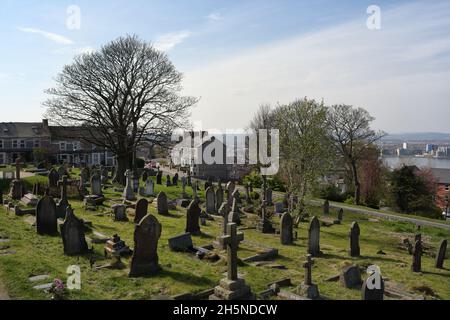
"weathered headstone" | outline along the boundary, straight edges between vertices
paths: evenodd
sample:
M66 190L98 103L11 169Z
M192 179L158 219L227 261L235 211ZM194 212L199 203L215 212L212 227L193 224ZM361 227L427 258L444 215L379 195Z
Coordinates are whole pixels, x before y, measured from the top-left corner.
M273 192L271 188L269 188L271 187L267 188L266 193L266 199L267 205L271 206L272 204L273 206Z
M21 180L20 174L21 170L21 161L20 157L18 157L15 162L16 172L15 179L11 182L10 187L10 191L9 196L14 200L20 200L23 196L25 193L25 188Z
M436 268L443 269L445 258L446 257L447 245L448 241L446 239L441 241L436 257L436 265L435 263Z
M314 216L311 220L309 227L308 244L308 253L312 255L314 257L318 257L320 254L320 222L318 218Z
M205 194L206 200L206 212L209 214L214 214L216 213L215 202L215 194L214 189L213 187L209 187L206 191L206 196Z
M359 257L360 255L360 244L359 246L360 229L358 224L356 221L352 223L351 228L349 235L350 241L350 256L355 257Z
M201 212L201 208L199 206L197 201L193 200L187 209L186 224L186 230L185 228L186 233L196 234L200 234L200 231L199 220Z
M80 178L84 183L85 185L90 178L90 172L88 168L86 167L82 168L82 169L80 173Z
M416 241L414 247L413 252L413 256L412 267L411 267L413 272L421 272L421 259L423 251L422 245L421 241Z
M237 254L239 242L243 241L244 237L242 233L238 234L237 231L237 225L233 223L229 223L227 227L227 235L221 237L220 239L221 243L227 245L227 278L221 280L219 285L214 290L214 294L210 296L210 300L250 300L255 298L254 294L251 292L251 288L247 285L245 283L244 279L238 278L237 266L238 262L238 258Z
M179 175L180 174L176 173L173 178L172 181L172 183L174 186L178 186Z
M133 173L131 170L127 170L125 173L126 181L126 186L123 193L123 198L128 201L132 201L136 199L134 192L133 185Z
M142 191L141 195L148 197L154 195L154 183L152 179L147 179L145 183L145 186Z
M97 172L93 174L91 178L91 195L101 197L103 196L101 179L99 174Z
M340 282L343 287L348 288L361 288L362 281L361 274L359 267L359 266L355 265L351 265L343 268L340 275Z
M339 225L341 224L343 220L343 215L344 211L341 207L339 211L338 210L338 215L336 221L335 219L334 224Z
M234 199L233 202L232 208L228 218L230 223L234 223L238 225L240 225L241 224L240 213L241 215L240 210L237 201L237 199Z
M142 219L148 214L148 210L149 202L145 199L140 199L136 204L134 222L135 224L139 224Z
M233 181L229 181L226 186L227 196L227 201L230 208L233 204L233 194L235 190L235 184Z
M158 171L157 175L156 176L156 184L161 185L162 185L162 171Z
M167 198L166 194L164 192L160 192L157 197L156 199L157 205L157 210L158 214L163 215L167 215L169 214Z
M84 226L83 221L79 219L75 216L72 208L68 205L67 211L64 222L60 227L61 233L64 249L64 253L69 256L80 255L84 254L88 252L88 246L85 239Z
M166 180L166 187L168 187L172 186L171 178L170 175L167 175Z
M48 189L46 195L40 199L37 205L36 212L36 219L37 233L41 235L55 235L57 232L57 221L56 208L56 204L52 198L48 194Z
M173 251L182 251L180 252L188 251L193 249L193 244L192 240L191 233L186 233L172 238L169 238L168 242L169 244L169 248Z
M219 212L222 205L224 201L224 192L221 184L219 183L218 187L215 193L216 211L217 212Z
M329 215L330 207L329 201L327 200L324 201L323 210L323 214L325 215Z
M61 197L57 204L57 217L60 218L65 218L65 216L67 212L67 208L69 207L69 203L67 197L67 193L68 177L66 176L62 176L62 180L58 182L58 187L60 187Z
M308 254L307 256L307 260L304 262L303 267L305 270L305 277L304 281L300 286L298 289L298 293L301 295L305 296L309 299L317 299L320 297L319 290L317 285L313 283L312 278L312 268L313 264L312 255Z
M154 274L160 270L158 254L157 250L158 246L158 242L161 235L162 227L154 215L146 215L135 228L134 237L134 250L131 262L129 277L135 277L148 276Z
M291 215L287 212L282 215L280 222L280 235L281 243L284 245L291 245L293 242L293 219Z
M60 180L60 176L57 171L53 168L49 171L48 180L49 178L49 186L52 188L56 188L59 180Z
M126 206L123 204L115 204L110 208L112 208L114 221L119 221L124 222L128 221L128 218L126 212Z

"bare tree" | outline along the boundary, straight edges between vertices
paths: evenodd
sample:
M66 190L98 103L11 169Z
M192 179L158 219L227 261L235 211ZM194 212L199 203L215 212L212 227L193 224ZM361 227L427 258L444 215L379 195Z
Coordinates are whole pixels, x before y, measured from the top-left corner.
M335 105L329 108L327 124L330 136L338 153L342 156L345 164L351 172L355 191L355 200L356 204L360 204L361 194L361 186L358 174L358 163L360 159L364 154L366 149L384 136L384 132L376 132L370 128L370 124L374 119L364 108L357 108L347 105Z
M136 147L144 140L156 144L162 144L170 139L170 134L174 128L185 127L190 107L197 103L197 98L180 96L182 75L178 72L165 54L154 49L151 44L142 41L135 36L125 36L108 43L97 52L84 54L76 57L71 65L66 65L56 79L56 87L46 90L51 97L44 104L47 108L47 115L51 121L59 125L83 127L78 129L88 133L83 138L88 142L114 152L117 157L117 176L119 182L124 183L124 172L131 164Z

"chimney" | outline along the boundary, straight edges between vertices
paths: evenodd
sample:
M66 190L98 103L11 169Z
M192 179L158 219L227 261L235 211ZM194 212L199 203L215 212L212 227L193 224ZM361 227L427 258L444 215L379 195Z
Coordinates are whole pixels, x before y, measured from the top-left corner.
M48 119L43 119L42 121L44 128L48 128L48 124L49 125Z

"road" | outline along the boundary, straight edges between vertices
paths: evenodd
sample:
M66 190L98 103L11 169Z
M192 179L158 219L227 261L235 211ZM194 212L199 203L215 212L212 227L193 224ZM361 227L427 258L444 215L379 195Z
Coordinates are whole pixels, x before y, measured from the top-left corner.
M380 218L389 220L409 222L418 225L423 226L434 227L443 229L450 230L450 224L448 224L419 219L417 218L413 218L401 216L375 211L368 209L356 208L343 204L336 204L330 203L330 207L339 209L340 208L348 211L367 215ZM323 202L316 200L310 200L309 203L316 205L322 205Z

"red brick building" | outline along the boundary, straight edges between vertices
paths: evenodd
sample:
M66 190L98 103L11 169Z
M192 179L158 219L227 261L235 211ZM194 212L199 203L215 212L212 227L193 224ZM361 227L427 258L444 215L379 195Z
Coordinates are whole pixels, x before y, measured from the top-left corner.
M441 208L444 210L449 206L450 198L450 169L441 169L433 168L432 171L433 175L435 178L438 184L437 189L436 200L436 204Z

